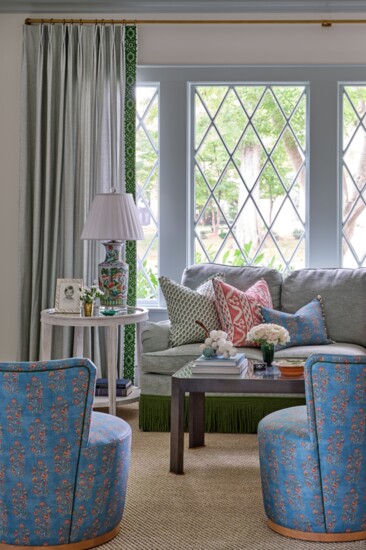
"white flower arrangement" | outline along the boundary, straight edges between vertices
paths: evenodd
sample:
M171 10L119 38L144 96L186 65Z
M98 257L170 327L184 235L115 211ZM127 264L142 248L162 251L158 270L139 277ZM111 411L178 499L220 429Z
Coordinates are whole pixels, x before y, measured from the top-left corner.
M257 342L260 346L268 344L279 345L283 345L290 341L290 336L288 331L283 327L279 325L270 323L263 323L265 324L260 324L253 327L250 330L247 334L247 340L251 342Z
M93 284L89 288L88 286L84 286L80 287L80 301L84 303L93 303L96 298L101 298L104 294L104 292L99 288L97 280L94 280Z

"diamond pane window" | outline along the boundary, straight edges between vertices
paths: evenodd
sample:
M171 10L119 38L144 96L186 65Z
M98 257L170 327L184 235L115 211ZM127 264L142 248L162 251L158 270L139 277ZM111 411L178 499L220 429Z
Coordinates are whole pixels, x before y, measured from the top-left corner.
M232 265L263 265L273 267L282 272L305 267L306 212L305 208L306 184L307 91L304 85L242 85L195 85L192 117L194 134L191 141L194 146L192 153L193 162L194 220L193 246L195 263L216 262Z
M159 171L159 141L158 128L159 106L158 87L150 85L138 85L136 89L136 202L144 233L144 240L136 242L137 246L137 301L142 302L157 302L158 298L158 211Z
M342 90L343 119L342 138L342 266L347 267L366 267L366 243L365 239L366 225L366 86L344 86Z

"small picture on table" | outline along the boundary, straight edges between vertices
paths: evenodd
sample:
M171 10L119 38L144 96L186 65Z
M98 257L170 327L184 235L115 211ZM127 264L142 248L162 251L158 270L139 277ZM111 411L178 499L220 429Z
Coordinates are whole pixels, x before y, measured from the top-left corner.
M55 307L55 311L59 313L80 313L80 287L82 287L83 283L82 279L57 279L56 290Z

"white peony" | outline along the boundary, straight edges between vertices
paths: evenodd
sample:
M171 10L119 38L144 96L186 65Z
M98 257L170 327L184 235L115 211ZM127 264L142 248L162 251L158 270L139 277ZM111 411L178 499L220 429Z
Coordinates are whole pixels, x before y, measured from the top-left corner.
M253 327L247 334L247 340L251 342L255 342L260 345L267 344L279 345L283 345L290 341L290 336L288 331L283 327L279 325L270 323L263 323Z

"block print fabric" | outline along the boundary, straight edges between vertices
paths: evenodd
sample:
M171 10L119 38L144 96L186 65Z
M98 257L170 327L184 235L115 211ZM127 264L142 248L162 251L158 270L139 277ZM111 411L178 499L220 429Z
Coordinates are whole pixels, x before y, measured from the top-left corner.
M129 462L130 428L126 422L112 416L92 413L96 368L88 359L75 359L30 363L0 363L0 394L2 417L0 423L0 539L4 544L37 546L66 544L97 537L111 530L119 523L123 510Z
M290 341L284 345L280 346L276 346L275 350L278 350L294 346L317 345L328 344L332 343L327 334L326 326L323 315L323 311L320 296L298 310L295 314L291 314L276 310L270 309L265 307L261 307L261 312L264 322L277 324L287 329L290 336Z
M194 290L177 283L166 277L160 277L159 282L166 301L169 319L171 323L169 342L170 347L179 346L185 344L199 342L203 342L205 338L204 330L194 322L199 319L209 330L217 330L221 328L215 305L215 297L212 284L212 279L207 280Z
M246 336L249 330L254 326L262 322L262 318L259 310L259 306L265 306L272 309L272 300L268 286L264 279L260 280L244 292L222 281L213 278L213 284L216 300L217 309L222 328L228 335L228 339L232 341L234 345L239 347L248 346L252 347L258 345L254 343L246 341Z
M112 530L120 523L124 511L130 460L131 432L130 426L119 418L103 413L93 411L88 445L82 448L80 458L78 481L75 491L75 500L71 536L71 542L94 538L99 535Z
M271 414L260 421L258 429L261 475L265 510L269 519L282 526L307 532L328 533L338 533L366 531L366 356L326 355L311 355L305 366L306 406L281 410Z

